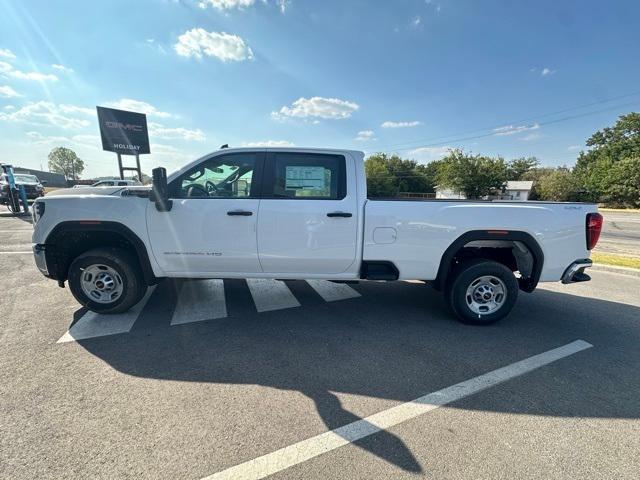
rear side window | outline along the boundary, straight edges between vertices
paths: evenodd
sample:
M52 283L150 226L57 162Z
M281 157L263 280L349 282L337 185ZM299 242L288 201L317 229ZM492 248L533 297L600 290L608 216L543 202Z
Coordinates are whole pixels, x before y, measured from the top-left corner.
M338 155L315 154L301 153L274 153L269 156L268 163L268 170L270 174L265 176L267 183L264 193L266 198L335 200L344 198L346 193L346 176L345 157Z

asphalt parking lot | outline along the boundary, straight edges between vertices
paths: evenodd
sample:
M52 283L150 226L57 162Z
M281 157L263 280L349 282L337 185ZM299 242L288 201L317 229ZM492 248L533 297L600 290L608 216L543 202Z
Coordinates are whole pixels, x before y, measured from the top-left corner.
M640 465L640 278L595 270L591 282L573 285L545 284L532 294L522 294L510 318L490 327L467 327L452 320L439 293L420 283L364 283L346 286L324 282L166 281L157 286L133 312L109 319L80 309L69 292L39 274L29 253L31 225L28 220L0 216L0 478L151 478L155 479L250 478L324 479L417 478L457 479L498 478L637 478Z

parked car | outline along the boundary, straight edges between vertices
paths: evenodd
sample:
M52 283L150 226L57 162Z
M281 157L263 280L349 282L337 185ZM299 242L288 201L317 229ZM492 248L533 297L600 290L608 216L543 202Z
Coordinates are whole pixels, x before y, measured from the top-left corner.
M27 174L16 174L14 176L15 184L24 186L27 199L32 200L44 196L44 188L42 183L35 175ZM9 182L6 174L0 174L0 203L5 204L8 202Z
M101 187L122 186L136 186L143 185L139 181L135 180L109 179L104 179L106 180L101 180L94 183L90 185L82 185L78 184L73 186L73 188Z
M363 152L322 149L223 149L194 161L167 178L164 169L155 169L153 191L147 187L105 188L96 194L48 196L35 202L33 243L36 264L42 273L63 285L66 280L76 300L94 312L113 313L126 311L143 297L147 287L164 278L231 278L322 279L337 281L421 279L442 290L451 309L462 322L485 325L506 316L515 304L519 291L532 292L540 281L570 283L590 280L583 270L592 265L588 255L598 240L603 220L594 204L576 203L383 199L367 199Z

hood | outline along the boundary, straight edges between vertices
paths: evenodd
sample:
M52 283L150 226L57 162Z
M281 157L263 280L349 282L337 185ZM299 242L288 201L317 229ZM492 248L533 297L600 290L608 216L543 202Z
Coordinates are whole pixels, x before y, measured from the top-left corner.
M48 193L45 197L60 196L86 196L93 195L97 196L112 195L125 189L126 188L121 186L101 187L97 187L85 186L87 187L73 188L63 188L54 190Z

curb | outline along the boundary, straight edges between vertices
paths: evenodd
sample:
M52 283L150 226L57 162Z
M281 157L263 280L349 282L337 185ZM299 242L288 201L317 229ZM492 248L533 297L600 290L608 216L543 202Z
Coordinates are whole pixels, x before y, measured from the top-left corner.
M594 263L591 268L592 270L609 272L629 275L633 276L640 277L640 269L625 267L616 266Z

